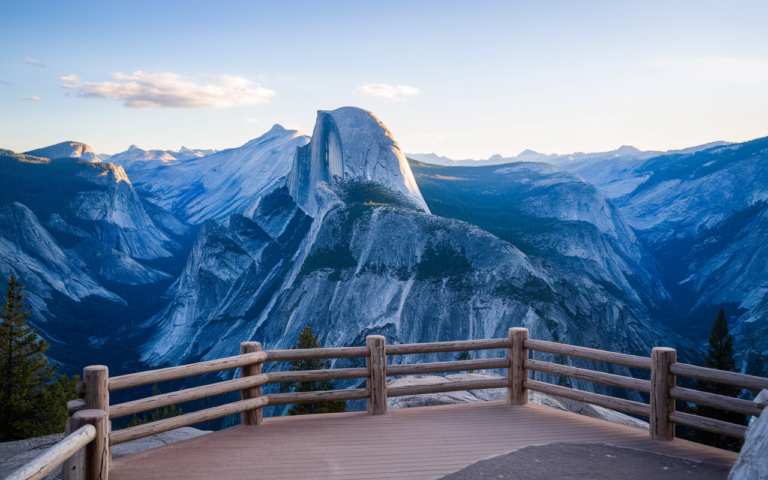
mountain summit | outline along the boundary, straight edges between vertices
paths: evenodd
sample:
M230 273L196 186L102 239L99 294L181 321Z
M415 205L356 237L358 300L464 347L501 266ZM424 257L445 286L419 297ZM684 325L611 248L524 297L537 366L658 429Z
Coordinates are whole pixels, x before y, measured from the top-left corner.
M94 150L86 144L78 142L67 141L61 143L27 152L25 153L28 155L52 159L69 157L72 158L82 158L91 161L100 161Z
M311 142L307 145L297 149L287 183L289 191L300 207L313 217L317 210L313 191L319 182L358 181L375 183L404 196L406 201L423 211L429 211L417 185L405 156L389 130L373 113L354 107L344 107L331 111L319 111Z

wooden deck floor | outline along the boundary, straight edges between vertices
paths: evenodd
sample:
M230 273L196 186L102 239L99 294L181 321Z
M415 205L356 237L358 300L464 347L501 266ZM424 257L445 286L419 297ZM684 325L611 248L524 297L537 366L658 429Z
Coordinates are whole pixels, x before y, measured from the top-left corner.
M110 474L111 480L166 479L324 479L433 479L458 470L481 459L527 446L561 442L600 443L633 448L700 461L732 465L737 458L737 454L678 439L671 442L649 440L647 432L537 405L515 406L499 402L391 410L386 415L374 416L359 412L265 419L262 425L255 427L235 427L174 444L115 459Z

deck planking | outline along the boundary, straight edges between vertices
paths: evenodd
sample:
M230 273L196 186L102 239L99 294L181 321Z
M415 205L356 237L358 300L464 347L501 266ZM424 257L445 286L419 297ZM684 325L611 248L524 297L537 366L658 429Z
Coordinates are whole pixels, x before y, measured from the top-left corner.
M683 440L663 441L652 440L645 431L538 405L509 405L503 402L482 403L390 410L386 415L369 415L365 412L354 412L305 416L268 418L259 426L239 426L170 445L114 459L110 473L111 480L165 479L298 479L434 479L453 472L482 459L528 446L562 442L607 444L731 466L737 458L737 454Z

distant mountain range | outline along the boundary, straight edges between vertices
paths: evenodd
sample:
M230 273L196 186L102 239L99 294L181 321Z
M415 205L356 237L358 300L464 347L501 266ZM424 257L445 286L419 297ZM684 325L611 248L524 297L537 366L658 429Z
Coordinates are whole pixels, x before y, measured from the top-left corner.
M644 160L666 154L689 153L727 144L727 142L719 141L680 150L671 150L666 152L658 151L643 151L631 146L622 146L616 150L607 152L589 153L579 152L565 155L539 153L528 149L513 157L504 157L498 154L493 155L487 159L475 160L470 159L462 160L454 160L444 156L440 156L434 153L422 154L414 153L405 155L409 158L432 165L449 166L476 166L497 165L516 162L543 162L548 163L571 170L580 169L597 162L619 158L633 158L639 160Z
M350 107L319 112L313 136L279 126L238 148L212 152L184 149L178 152L131 149L101 161L86 144L67 142L23 154L1 151L0 208L0 274L16 274L31 294L35 325L53 344L50 355L75 371L86 362L105 362L117 373L232 355L240 341L259 340L267 348L290 348L301 328L310 324L324 346L362 345L367 334L382 334L392 343L499 337L511 326L525 326L538 338L644 355L655 345L675 346L684 360L698 362L719 305L732 321L742 372L768 374L768 253L763 240L768 233L768 138L740 144L714 143L674 152L643 152L628 146L611 152L554 156L527 151L514 158L492 157L482 162L403 154L384 124L370 112ZM575 382L580 389L607 391L588 383ZM338 360L338 366L355 364L350 360Z

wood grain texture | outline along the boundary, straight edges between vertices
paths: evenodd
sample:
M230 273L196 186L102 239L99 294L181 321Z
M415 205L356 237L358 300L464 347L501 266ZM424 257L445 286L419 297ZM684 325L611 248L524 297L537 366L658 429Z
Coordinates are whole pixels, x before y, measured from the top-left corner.
M239 367L265 361L267 357L266 352L258 352L245 355L240 355L202 362L193 364L135 373L111 378L109 381L109 391L114 391L149 384L176 379Z
M262 408L241 412L241 423L244 425L260 425L263 421ZM255 364L249 365L241 367L241 378L255 377L262 373L262 366L260 362ZM260 342L243 342L240 346L240 355L248 354L262 351ZM261 396L261 385L252 387L241 389L241 400L246 400L250 398L255 398Z
M528 358L528 350L525 346L525 342L528 338L528 330L524 328L511 328L508 332L508 340L509 346L507 350L507 358L510 363L507 374L508 385L507 392L507 402L514 405L524 405L528 403L528 392L525 386L525 382L529 377L525 362Z
M366 362L369 372L367 380L367 387L369 391L369 396L366 403L367 413L375 415L381 415L387 413L387 374L386 355L385 351L386 347L386 340L384 336L376 335L371 335L366 337L366 342L369 352Z
M484 340L473 340L446 342L392 345L387 346L386 355L397 355L418 354L447 352L456 352L468 350L499 349L508 347L508 339L488 339Z
M103 410L108 412L109 408L109 394L108 385L109 381L108 370L106 366L97 365L85 367L83 371L83 381L85 385L85 399L88 409L92 409Z
M289 361L296 360L319 359L345 358L364 357L368 355L368 347L340 347L338 348L295 349L285 350L269 350L264 352L267 356L266 361Z
M268 401L266 396L262 396L255 398L231 403L203 410L145 424L112 432L109 435L109 444L114 445L141 438L151 435L215 419L249 410L266 406Z
M370 397L368 389L346 389L344 390L336 390L313 392L298 392L271 394L265 396L268 400L268 405L306 404L326 401L349 400L356 400Z
M669 416L671 421L678 424L693 428L741 439L745 438L747 427L731 423L681 412L670 412Z
M767 404L719 395L680 387L674 387L670 389L670 395L673 399L677 399L696 404L744 414L759 417L764 410Z
M735 386L743 389L747 389L759 391L763 389L768 389L768 378L760 377L733 372L713 369L680 363L675 363L671 368L671 373L682 376L710 382Z
M675 433L674 424L669 418L669 414L675 411L675 401L670 395L670 389L676 386L676 376L670 372L670 366L676 362L676 351L670 348L656 347L652 352L651 392L650 397L650 437L659 440L673 440Z
M93 426L95 430L95 436L87 445L85 449L85 480L107 480L109 476L109 472L111 460L111 454L108 439L109 422L107 411L96 409L89 409L76 412L72 418L81 423ZM92 385L86 379L89 391Z
M679 439L668 442L652 441L644 431L534 404L518 406L499 402L479 403L389 410L386 415L369 415L365 412L353 412L268 418L258 427L238 426L188 440L116 459L111 473L112 480L241 480L246 477L267 480L307 478L318 479L389 479L424 480L437 479L482 459L533 445L561 442L600 443L732 466L738 454Z
M634 390L646 393L650 393L651 387L651 381L616 375L585 369L532 360L526 360L525 365L528 369L541 372L568 377L605 385Z
M292 372L288 371L270 372L265 374L268 379L267 383L288 383L306 381L366 378L368 375L368 368L347 368L345 369L326 369L310 371L298 371Z
M624 399L621 399L573 389L532 380L527 380L525 383L528 389L551 395L579 401L615 410L646 416L650 416L650 409L649 405Z
M203 386L158 395L111 406L109 414L110 419L118 418L171 405L250 388L258 387L268 383L268 375L262 374L256 376L234 379Z
M85 425L36 457L31 461L15 471L9 476L5 480L37 480L43 478L66 460L95 439L96 431L92 425Z
M387 366L387 376L410 375L461 371L491 369L505 369L509 367L509 359L505 358L497 359L484 359L461 361L436 362L416 364L390 365Z
M497 378L499 379L479 380L474 380L450 382L428 385L416 385L388 388L387 393L387 397L393 397L447 392L499 388L506 388L508 384L507 378Z
M85 462L85 448L83 447L78 450L62 463L62 480L85 480L85 473L86 469ZM70 416L67 420L65 428L65 435L70 435L86 425L85 423L78 419ZM95 435L95 427L94 429L94 437Z
M558 354L622 365L636 368L651 369L651 360L650 358L612 352L545 341L529 339L525 341L525 346L530 349L543 352Z

